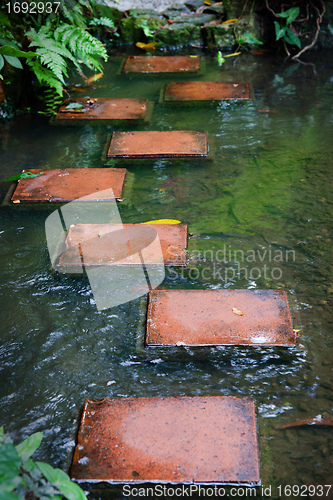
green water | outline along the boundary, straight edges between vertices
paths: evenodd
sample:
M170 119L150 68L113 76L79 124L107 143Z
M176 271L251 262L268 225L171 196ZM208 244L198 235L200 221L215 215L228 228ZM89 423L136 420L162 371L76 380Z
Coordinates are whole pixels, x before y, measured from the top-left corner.
M167 104L160 101L161 90L169 81L193 79L193 75L122 75L119 71L124 58L113 56L95 89L77 96L149 98L153 106L150 122L131 124L119 122L112 126L52 127L41 117L22 117L1 125L1 177L5 178L27 168L101 167L103 150L113 130L192 130L208 132L209 154L208 159L115 161L112 166L127 166L132 181L119 208L123 222L133 223L162 218L177 218L189 226L188 263L186 270L168 269L163 286L167 288L250 288L287 290L295 329L300 330L296 348L216 348L143 352L139 345L143 335L144 303L139 299L112 309L97 312L87 277L58 274L50 270L44 224L53 207L31 209L17 206L1 208L0 249L1 300L0 395L0 424L18 441L37 431L43 431L44 439L36 457L68 471L71 460L84 399L153 396L250 396L256 401L262 481L264 485L333 484L333 428L314 426L277 430L283 424L320 415L332 419L333 375L331 302L333 291L331 251L332 243L333 64L329 53L313 53L312 60L315 66L286 62L270 56L243 55L233 61L229 59L220 69L212 58L203 57L201 72L194 79L250 82L252 96L249 102L228 103ZM2 199L8 186L1 184ZM122 494L113 492L110 499ZM100 498L95 492L90 498Z

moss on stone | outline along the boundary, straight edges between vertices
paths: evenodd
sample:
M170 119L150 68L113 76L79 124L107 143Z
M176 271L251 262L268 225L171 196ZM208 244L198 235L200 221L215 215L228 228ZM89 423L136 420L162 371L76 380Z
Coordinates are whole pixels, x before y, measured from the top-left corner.
M200 27L189 23L174 23L167 28L160 31L154 35L154 40L159 42L166 46L175 47L182 47L187 46L191 44L202 45L201 31Z
M229 25L222 25L220 24L215 26L209 26L203 29L203 33L205 40L205 45L212 48L223 49L231 49L238 43L235 37L233 28Z

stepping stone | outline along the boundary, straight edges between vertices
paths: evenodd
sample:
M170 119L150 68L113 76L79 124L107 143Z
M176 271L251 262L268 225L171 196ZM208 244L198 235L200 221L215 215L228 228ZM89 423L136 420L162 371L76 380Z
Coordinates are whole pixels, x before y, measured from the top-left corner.
M180 157L202 157L207 156L207 133L191 131L139 131L137 132L114 132L110 144L107 154L107 158L157 158Z
M84 407L78 438L70 474L71 478L80 482L95 482L102 481L114 484L164 483L175 484L179 483L188 484L192 483L249 485L254 486L260 484L255 410L253 401L249 398L223 397L167 397L107 399L96 402L86 399Z
M96 192L96 196L90 198L91 201L104 201L104 198L98 197L98 192L112 188L115 200L121 198L124 181L126 173L126 169L117 168L71 168L67 169L31 169L23 171L35 174L42 173L44 174L32 178L20 179L14 192L11 198L13 203L28 202L69 202Z
M186 254L184 250L187 245L187 226L180 224L169 225L165 224L78 224L70 226L65 242L65 249L61 255L56 267L64 272L69 267L79 268L83 265L88 266L96 266L129 265L142 266L142 258L145 265L186 266ZM159 238L157 245L153 244L157 234ZM151 236L151 228L156 229ZM144 255L140 254L145 249ZM161 261L161 249L163 258Z
M125 63L123 71L126 73L138 72L136 73L163 73L194 72L199 70L200 60L200 56L129 56Z
M149 293L146 339L146 346L167 346L248 345L264 345L291 346L295 345L295 339L286 291L264 290L223 290L155 290Z
M165 101L189 101L226 100L249 99L249 86L247 82L218 82L196 81L191 82L174 82L167 85L165 93Z
M129 120L144 119L146 114L148 101L144 99L112 98L79 98L72 101L84 106L83 108L76 111L66 109L67 104L63 104L60 108L55 118L56 121L65 121L69 120L74 121L83 122L87 120L113 120L120 119Z

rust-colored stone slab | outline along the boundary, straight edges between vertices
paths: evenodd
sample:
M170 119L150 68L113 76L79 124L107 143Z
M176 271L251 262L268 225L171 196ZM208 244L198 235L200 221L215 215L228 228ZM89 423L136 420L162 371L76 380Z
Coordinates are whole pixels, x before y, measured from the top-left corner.
M140 73L163 73L194 72L199 70L200 60L200 56L129 56L125 63L123 71L127 73L135 72Z
M68 202L96 193L96 197L90 197L91 201L104 200L98 196L98 192L112 188L115 199L121 198L122 189L126 173L126 169L114 168L70 168L68 169L29 169L24 171L36 174L43 172L43 174L36 177L24 179L20 179L11 199L14 202Z
M105 399L97 403L86 399L71 471L71 478L77 481L92 482L104 481L116 484L124 483L129 484L146 482L155 483L192 483L243 484L256 485L260 483L254 402L248 398L224 397L154 397L142 398Z
M139 131L137 132L114 132L111 141L107 155L108 158L153 158L176 157L200 157L207 156L207 133L191 131Z
M56 120L76 120L80 121L89 120L108 120L123 119L127 120L140 119L144 119L146 114L148 101L143 99L117 98L79 98L72 101L85 106L77 112L65 109L68 103L61 106L56 116Z
M165 93L165 100L170 101L194 101L217 100L226 100L249 99L249 86L247 82L219 82L197 81L190 82L174 82L167 85Z
M295 345L295 339L287 296L286 292L271 290L221 290L155 290L149 293L146 341L147 346L168 346L183 345L194 346L217 345L275 345L288 346Z
M86 266L133 265L142 266L140 252L145 248L144 265L152 265L163 264L167 266L173 265L177 266L186 265L186 254L184 250L187 245L187 226L182 224L169 225L165 224L126 224L122 225L116 224L78 224L70 227L65 242L65 249L61 255L57 265L62 268L71 267L80 267L82 263ZM151 238L148 230L149 226L155 228L159 239L163 257L163 263L160 258L161 253L158 245L151 245Z

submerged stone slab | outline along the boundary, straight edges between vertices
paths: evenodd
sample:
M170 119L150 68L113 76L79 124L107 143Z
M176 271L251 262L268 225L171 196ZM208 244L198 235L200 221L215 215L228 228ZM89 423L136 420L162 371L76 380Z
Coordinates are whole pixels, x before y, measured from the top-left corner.
M179 157L198 157L207 156L207 133L191 131L139 131L137 132L114 132L110 144L107 154L107 158L156 158Z
M248 398L224 397L144 397L140 398L106 399L96 402L86 400L84 407L78 439L70 474L72 479L81 482L96 482L103 481L115 484L161 483L182 484L194 483L256 485L260 484L258 453L254 402Z
M167 266L186 266L186 254L184 250L187 245L187 226L182 224L169 225L164 224L78 224L70 226L65 242L65 248L61 255L57 264L58 270L66 271L67 268L79 268L83 265L88 266L126 266L130 265L141 266L144 262L144 266L163 264ZM148 228L154 228L156 232L152 236ZM153 245L156 233L160 241ZM145 250L144 256L139 253ZM161 249L163 258L161 261Z
M90 197L90 201L98 200L102 201L104 198L99 197L98 193L103 190L112 189L115 200L121 198L122 191L126 173L126 169L122 168L71 168L67 169L30 169L23 171L35 174L43 173L36 177L24 179L20 179L11 199L13 203L26 202L69 202L90 195L95 194L95 196Z
M55 118L56 121L69 120L74 121L97 120L113 120L120 119L129 120L144 119L147 109L148 101L144 99L116 98L95 98L83 99L79 98L72 102L76 102L84 107L78 110L72 110L66 109L68 103L61 106Z
M291 316L286 292L271 290L154 290L149 293L146 339L146 346L175 346L179 345L196 346L219 345L263 345L290 346L295 345L295 338L292 326Z
M197 81L190 82L172 82L167 85L165 93L165 100L170 101L194 101L217 100L228 100L249 99L249 86L247 82L219 82Z
M200 56L129 56L125 63L123 71L126 73L134 72L143 73L158 73L191 72L199 71L200 60Z

